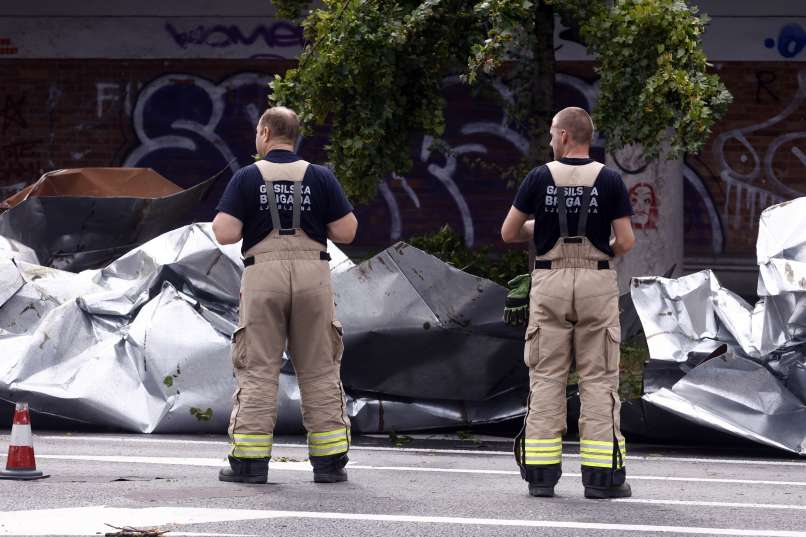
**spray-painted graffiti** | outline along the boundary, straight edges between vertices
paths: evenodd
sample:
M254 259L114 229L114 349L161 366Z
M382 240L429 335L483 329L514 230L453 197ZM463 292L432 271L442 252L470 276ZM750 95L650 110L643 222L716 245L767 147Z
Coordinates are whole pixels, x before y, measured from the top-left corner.
M631 187L629 191L630 200L634 213L632 220L633 226L637 229L657 229L658 203L653 185L646 182L638 182Z
M32 139L0 145L0 174L4 182L37 177L41 173L40 150L43 140Z
M0 183L17 185L21 181L39 177L41 166L41 147L43 140L30 137L27 132L29 124L26 118L26 109L27 100L26 95L15 95L7 94L0 101L0 133L4 138L0 146Z
M127 166L149 166L185 186L206 177L227 166L233 171L251 162L254 149L253 128L267 100L268 76L255 73L240 73L216 83L194 75L176 74L163 75L143 86L136 99L131 114L132 126L138 142L122 163ZM421 222L436 217L451 219L455 213L465 242L470 247L478 241L477 221L467 195L484 195L470 192L471 185L483 184L487 191L500 190L500 183L480 181L472 168L462 165L462 158L469 155L500 158L501 146L507 147L513 163L528 151L528 141L509 126L509 120L497 105L484 117L470 117L451 110L449 105L447 134L438 152L431 137L423 137L414 156L414 168L404 176L394 174L379 185L379 198L368 210L377 212L377 204L384 205L388 234L386 240L398 240L422 229ZM596 92L595 86L574 77L559 75L558 90L569 103L590 108L595 104ZM100 117L111 102L127 98L131 90L114 83L98 82L96 89L96 112ZM321 155L325 141L317 137L299 140L297 150L303 155ZM445 80L445 89L463 94L468 91L455 77ZM192 168L178 169L176 162L194 162ZM602 140L598 138L593 151L602 152ZM495 218L500 219L505 212L506 205L501 206ZM497 87L501 97L508 98L504 87ZM435 222L429 228L433 229L445 222ZM404 199L394 195L402 189ZM512 198L513 191L502 197ZM406 200L406 208L400 206Z
M163 172L177 182L186 186L206 177L227 166L233 171L249 163L253 152L253 130L261 110L267 101L268 76L255 73L243 73L229 77L217 84L195 75L170 74L159 77L143 87L138 96L132 112L132 125L139 144L129 153L124 162L124 166L148 166ZM179 161L196 165L179 170L174 164Z
M760 211L771 205L804 194L779 177L782 166L775 165L785 151L797 157L803 165L802 171L806 171L806 159L802 158L803 153L799 145L806 139L806 131L800 131L779 133L778 129L780 124L799 110L806 99L806 68L797 74L797 92L783 110L766 120L748 127L732 129L722 133L717 137L713 145L714 158L720 165L720 177L725 187L723 214L730 219L733 226L737 228L741 226L743 210L748 211L751 221L755 221ZM777 136L761 151L749 141L748 137L765 131L775 132ZM768 140L759 136L760 140Z
M782 27L777 38L777 40L773 38L767 38L764 42L765 47L770 49L776 48L781 56L788 59L798 56L806 46L806 32L800 24L794 23L790 23Z
M11 39L3 36L0 40L0 55L14 55L18 54L19 50L15 45L14 47Z
M246 32L236 25L219 24L210 26L198 25L189 29L178 29L171 23L165 23L165 30L180 48L186 49L190 46L199 46L217 48L224 48L236 46L252 46L260 39L269 49L280 48L298 48L303 46L304 40L302 28L294 24L284 21L279 21L269 25L259 24L250 31Z
M0 108L0 134L5 135L11 127L27 128L27 124L23 116L23 110L26 98L25 95L15 96L6 94L2 108Z

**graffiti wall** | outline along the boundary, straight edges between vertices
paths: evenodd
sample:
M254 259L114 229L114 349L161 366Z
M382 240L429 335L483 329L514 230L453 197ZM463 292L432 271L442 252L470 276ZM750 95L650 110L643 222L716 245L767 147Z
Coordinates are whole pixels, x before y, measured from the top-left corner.
M768 206L806 194L806 84L806 65L795 63L748 63L733 62L717 65L718 71L735 98L725 118L721 121L701 154L687 156L685 174L685 218L687 255L727 254L753 256L758 219L761 211ZM793 44L784 49L794 51Z
M254 124L267 101L267 80L292 64L283 60L16 60L0 60L0 197L10 195L48 170L67 167L122 165L152 167L181 186L190 186L226 167L231 171L252 161ZM806 193L806 104L806 66L791 62L722 63L716 66L736 100L700 155L688 155L684 168L684 215L686 255L728 255L752 257L758 216L764 207ZM499 173L526 152L528 142L512 129L497 103L471 97L463 85L452 79L444 81L448 102L446 142L450 149L449 157L432 150L430 138L415 140L412 149L415 166L410 172L385 180L374 203L359 209L362 224L357 244L370 249L450 224L463 235L467 244L499 244L499 226L515 193ZM573 104L590 109L596 102L596 89L589 63L564 63L557 79L557 108ZM627 170L637 230L651 231L657 226L659 209L665 203L655 183ZM174 28L179 46L231 46L225 34ZM325 133L302 140L299 150L307 159L323 162ZM196 214L197 219L209 219L224 185L220 183ZM603 160L602 140L595 141L594 155ZM246 41L264 39L263 34L241 34ZM795 44L783 50L797 53Z
M261 62L261 72L255 70L255 61L153 62L58 61L54 62L15 60L16 78L3 80L2 88L15 88L0 94L0 130L4 135L0 189L7 195L36 179L43 172L54 168L115 165L152 167L181 186L188 187L227 167L231 173L252 161L255 123L267 102L268 82L275 72L282 72L290 64L276 61ZM407 173L389 178L381 185L377 201L358 209L362 224L357 244L369 248L381 248L398 239L438 229L446 222L463 235L468 245L483 243L499 244L499 227L515 193L499 173L527 151L527 142L511 128L497 101L471 97L466 87L453 78L444 82L448 101L446 142L449 156L431 149L433 140L425 136L413 143L414 168ZM579 76L561 75L558 79L558 105L592 106L596 88ZM315 162L324 161L325 132L302 140L298 149L303 156ZM197 219L210 219L224 185L222 180L196 214ZM602 156L601 144L597 142L596 153ZM1 76L6 77L13 71L4 69Z

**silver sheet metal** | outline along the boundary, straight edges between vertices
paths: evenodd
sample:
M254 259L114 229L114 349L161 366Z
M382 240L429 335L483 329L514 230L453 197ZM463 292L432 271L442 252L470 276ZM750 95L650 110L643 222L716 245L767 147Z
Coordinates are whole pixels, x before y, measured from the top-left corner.
M651 360L645 374L645 400L699 424L806 456L806 197L767 208L762 214L757 247L759 270L759 301L753 306L721 285L712 271L703 271L673 280L655 277L634 278L631 293L647 339ZM676 362L680 369L679 374L669 374L669 367L655 367L653 361Z
M34 410L91 424L139 432L225 432L234 388L229 339L237 324L237 309L242 267L238 245L220 247L214 240L210 224L194 224L166 233L134 249L102 269L72 273L26 262L8 249L0 250L0 399L28 401ZM346 327L343 379L350 395L349 410L356 432L376 432L458 426L499 421L523 413L527 373L522 364L522 331L504 326L499 318L505 290L494 283L468 275L402 242L356 267L335 245L329 245L338 316ZM289 361L281 373L278 432L302 432L298 387Z
M228 168L184 191L173 185L179 192L159 197L148 197L148 192L144 192L141 197L133 197L132 193L115 195L114 191L107 192L102 196L95 192L82 193L80 189L67 195L30 196L0 214L0 235L23 243L35 249L39 261L44 265L74 272L101 267L147 241L191 221L192 210L207 194L215 182ZM138 171L130 168L86 169L111 179ZM82 169L47 172L40 181L54 174L82 173ZM167 180L150 170L143 170L170 184Z

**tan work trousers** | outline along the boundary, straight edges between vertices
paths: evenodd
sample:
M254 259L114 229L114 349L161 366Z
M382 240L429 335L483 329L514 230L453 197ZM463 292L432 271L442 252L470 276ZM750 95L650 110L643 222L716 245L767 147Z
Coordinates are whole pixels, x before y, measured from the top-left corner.
M346 400L340 377L340 367L343 348L341 324L336 320L328 262L319 258L325 247L298 229L294 235L281 235L274 229L264 240L250 249L245 255L255 257L255 264L245 268L241 285L240 326L233 335L233 362L237 386L229 429L233 444L231 455L243 458L263 458L270 457L273 431L276 421L278 380L286 343L300 388L303 424L308 432L309 452L311 456L325 456L347 452L349 443L349 422L346 412Z
M526 335L524 358L529 369L531 390L525 428L525 464L530 465L552 465L561 463L561 438L566 430L566 383L574 354L581 400L581 416L579 422L583 466L618 468L623 466L625 448L619 422L620 402L618 394L620 333L616 271L612 269L597 270L597 262L609 258L583 237L560 238L550 252L536 259L552 261L552 268L533 270L530 297L530 315Z

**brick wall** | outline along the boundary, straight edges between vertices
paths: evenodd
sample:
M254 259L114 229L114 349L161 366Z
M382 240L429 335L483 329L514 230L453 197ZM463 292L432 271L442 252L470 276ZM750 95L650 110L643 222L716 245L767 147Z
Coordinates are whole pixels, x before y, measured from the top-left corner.
M266 102L266 80L290 64L279 60L0 60L0 197L8 196L49 169L88 166L148 165L182 186L189 186L228 166L233 169L250 162L253 151L253 124ZM701 155L688 157L685 188L686 255L721 253L752 256L759 209L806 191L806 134L802 134L804 94L798 94L799 66L793 63L727 63L717 67L736 100ZM475 166L469 161L478 158L500 167L516 161L524 148L517 134L502 124L502 113L492 100L471 97L467 89L457 84L446 87L449 105L446 140L453 149L456 160L428 152L428 141L416 140L411 148L415 167L403 180L388 179L375 202L358 210L361 224L357 245L379 249L394 240L436 229L448 222L470 242L500 245L497 232L514 195L492 166ZM561 64L557 106L578 105L588 107L593 88L590 64ZM310 160L323 161L325 137L320 135L303 141L301 153ZM197 212L197 219L210 219L224 181ZM755 177L741 177L753 171L756 158L760 163Z
M760 212L767 206L806 194L806 80L806 65L792 62L771 63L753 63L733 62L715 66L719 74L735 98L727 114L718 125L701 154L687 157L687 163L693 176L701 182L701 191L707 192L707 196L697 193L691 181L686 182L685 214L687 255L719 253L738 256L753 256ZM721 240L711 232L712 222L718 222L722 235Z

